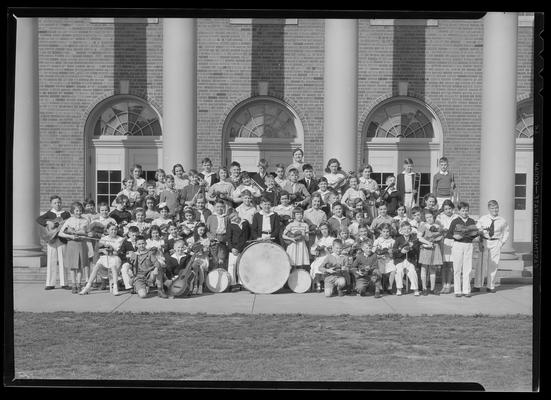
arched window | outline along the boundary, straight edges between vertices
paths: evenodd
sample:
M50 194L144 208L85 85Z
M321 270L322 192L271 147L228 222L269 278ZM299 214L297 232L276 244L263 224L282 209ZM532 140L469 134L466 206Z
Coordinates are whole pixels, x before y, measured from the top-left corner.
M160 136L162 133L158 116L149 105L141 101L134 99L126 98L106 105L102 112L100 113L94 126L93 135L96 136L110 135L121 136Z
M368 124L366 134L368 138L434 138L434 130L431 116L423 106L416 102L403 99L394 101L381 105L377 109L372 115Z
M404 158L412 158L415 166L414 170L421 173L420 188L421 197L430 192L431 176L437 169L438 161L442 148L442 126L435 112L426 104L418 98L407 96L395 96L382 101L371 110L366 119L363 126L363 164L370 164L373 169L373 177L379 184L382 189L386 188L385 180L387 176L402 172Z
M142 177L148 180L154 179L156 169L160 167L162 160L162 127L159 113L145 99L132 95L115 95L100 102L93 108L89 115L85 126L86 144L87 148L86 167L87 196L94 198L96 203L103 202L112 203L117 194L122 188L122 179L129 175L131 167L136 164L142 165Z
M293 139L297 138L297 118L284 104L267 99L253 101L243 105L233 114L228 125L230 139L241 138L284 139Z
M523 101L518 105L517 112L517 123L515 128L515 132L517 139L533 139L533 130L534 118L533 103L531 98L527 100Z
M281 100L270 96L255 96L240 103L229 113L223 128L223 132L226 144L224 148L226 166L233 160L239 160L242 170L256 170L258 161L263 158L268 161L270 170L274 168L277 163L289 164L292 160L292 150L298 147L303 148L303 128L299 116L288 104Z

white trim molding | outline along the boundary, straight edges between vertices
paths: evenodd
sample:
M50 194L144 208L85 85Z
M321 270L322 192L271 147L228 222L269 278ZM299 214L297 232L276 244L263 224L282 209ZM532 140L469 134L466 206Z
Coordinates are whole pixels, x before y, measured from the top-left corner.
M421 26L434 27L438 26L438 19L370 19L370 25L375 26Z
M119 17L115 18L101 17L96 18L90 18L90 23L97 23L97 24L101 23L105 24L122 23L130 23L151 24L157 24L159 19L157 18L129 18Z
M534 15L519 15L518 18L518 27L533 27L534 25Z
M230 24L235 25L250 25L254 22L255 24L278 25L298 25L298 19L296 18L292 19L288 19L266 18L230 18Z

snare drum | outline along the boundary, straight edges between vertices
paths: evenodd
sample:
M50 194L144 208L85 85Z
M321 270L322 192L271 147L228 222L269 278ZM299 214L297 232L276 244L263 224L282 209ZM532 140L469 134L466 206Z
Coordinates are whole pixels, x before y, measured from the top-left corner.
M295 269L290 275L287 282L288 285L291 290L296 293L304 293L308 291L311 286L312 280L308 271L301 269Z
M208 273L206 280L206 285L211 292L216 293L220 293L226 291L229 286L231 279L230 274L226 270L221 268L217 268Z
M244 287L251 292L264 294L273 293L282 288L288 280L291 268L291 263L288 255L282 247L274 243L266 241L258 241L247 246L239 256L237 262L237 271Z

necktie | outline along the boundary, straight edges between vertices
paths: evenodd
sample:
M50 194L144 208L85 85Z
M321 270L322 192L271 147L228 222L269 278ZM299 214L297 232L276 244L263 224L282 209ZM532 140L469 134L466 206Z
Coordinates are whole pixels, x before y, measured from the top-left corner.
M492 221L488 230L488 234L490 238L492 238L494 234L494 227L495 219L490 220Z

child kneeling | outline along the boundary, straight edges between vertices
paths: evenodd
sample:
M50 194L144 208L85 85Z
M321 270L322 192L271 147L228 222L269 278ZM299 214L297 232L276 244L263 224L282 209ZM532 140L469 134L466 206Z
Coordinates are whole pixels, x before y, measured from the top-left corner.
M158 260L154 253L146 249L146 238L140 235L136 239L137 251L132 254L128 260L128 261L132 266L132 270L135 275L132 280L132 286L140 298L144 298L148 295L149 287L155 283L158 290L158 297L163 298L168 298L163 286L165 272L163 267Z
M341 239L334 239L332 246L332 253L327 256L319 267L319 271L324 274L324 292L326 297L332 297L335 287L337 288L337 292L340 297L344 296L344 289L346 286L347 281L344 275L345 273L343 270L346 266L347 257L341 255L343 245Z
M352 265L352 271L355 277L355 289L358 295L365 296L368 290L374 290L375 298L380 298L382 289L382 273L379 271L377 255L371 251L372 243L370 240L366 240L361 243L361 252L358 253Z

